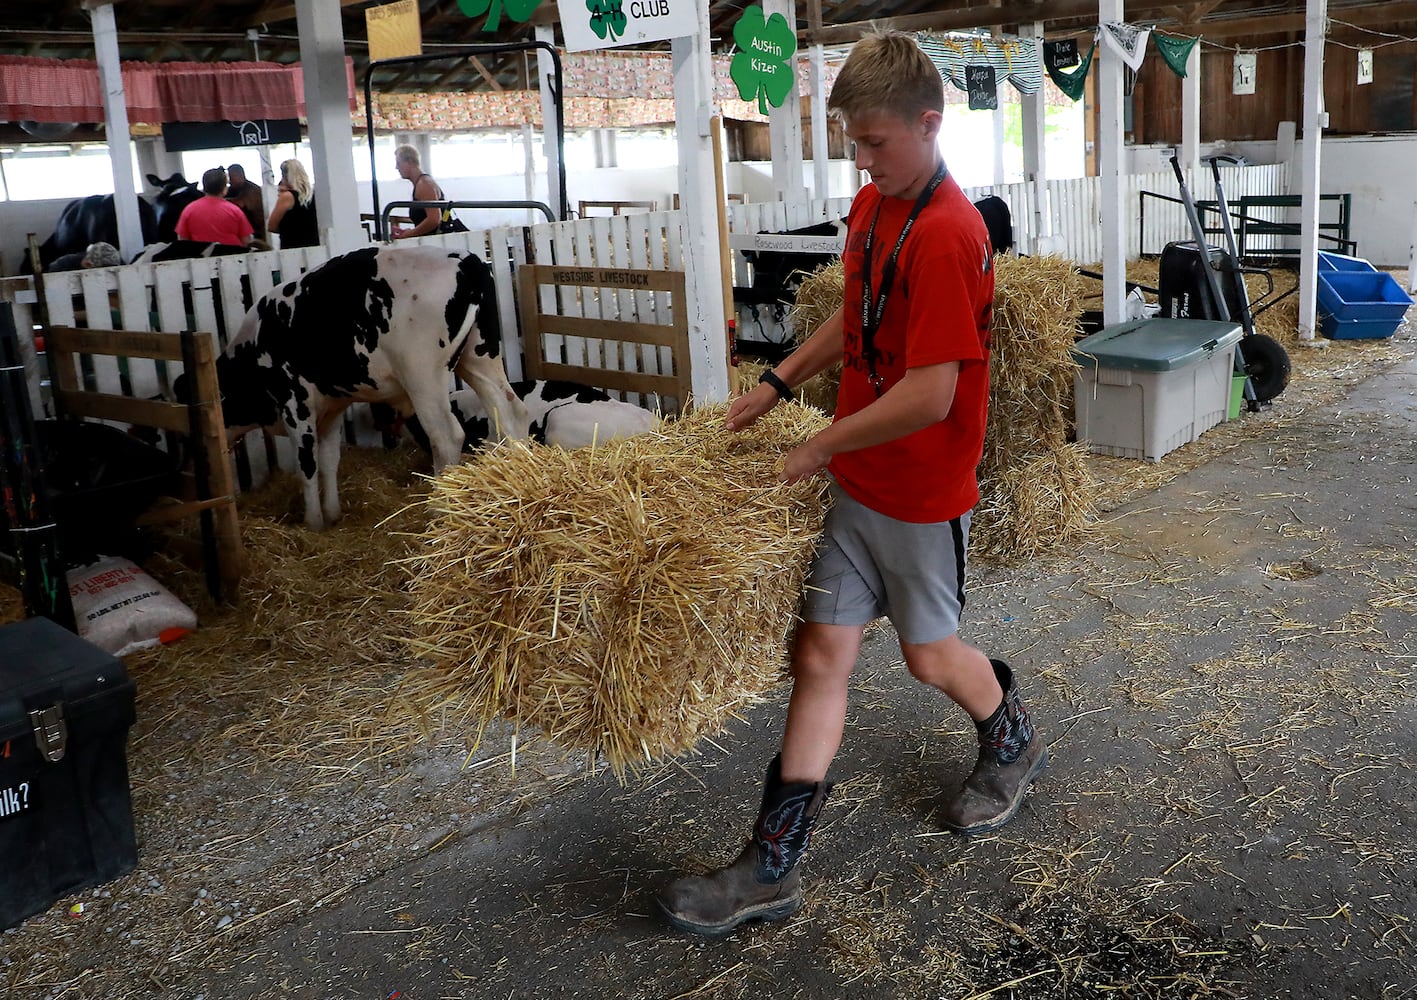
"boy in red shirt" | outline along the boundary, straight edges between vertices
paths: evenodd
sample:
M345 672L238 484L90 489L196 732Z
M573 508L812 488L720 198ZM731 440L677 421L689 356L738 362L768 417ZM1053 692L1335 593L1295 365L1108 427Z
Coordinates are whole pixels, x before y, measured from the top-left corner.
M891 32L867 35L853 47L827 102L856 146L856 167L872 174L849 212L844 305L755 388L735 401L726 419L730 430L744 429L809 378L841 359L843 367L834 423L785 456L782 478L791 483L826 470L833 479L833 502L803 596L802 617L792 652L793 687L780 754L769 766L762 806L750 840L735 863L706 875L681 878L657 894L658 904L673 927L719 935L750 919L781 920L801 907L800 861L830 786L825 775L842 739L849 681L866 625L883 614L892 619L909 672L962 706L975 721L980 740L978 762L958 795L944 808L944 824L963 835L996 830L1012 818L1048 757L1047 744L1029 717L1010 667L959 639L970 513L979 500L976 471L981 455L987 412L989 336L994 290L992 251L984 222L946 170L937 148L944 100L941 75L909 35Z
M252 226L241 208L224 198L228 186L226 170L222 168L214 168L204 173L202 185L205 196L189 204L183 209L176 226L176 233L179 239L239 246L247 246L253 238Z

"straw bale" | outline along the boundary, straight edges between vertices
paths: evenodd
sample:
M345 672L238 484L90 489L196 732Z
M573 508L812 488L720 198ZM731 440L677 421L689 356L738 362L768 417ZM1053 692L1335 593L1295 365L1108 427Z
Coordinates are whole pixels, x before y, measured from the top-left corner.
M803 281L797 292L790 316L795 339L800 344L838 309L842 306L844 294L844 265L839 257L816 269ZM837 392L840 381L841 364L837 363L798 387L799 399L829 414L835 413Z
M979 467L981 502L973 522L973 551L1002 562L1035 556L1077 538L1090 520L1098 489L1079 448L1069 443L1072 429L1071 409L1076 366L1071 357L1082 309L1083 285L1072 263L1057 257L1018 258L998 254L995 258L996 295L992 338L990 407L984 450Z
M688 750L784 678L785 650L804 576L825 511L825 477L787 487L776 480L782 452L825 426L822 414L797 405L777 407L748 430L734 435L722 427L725 407L704 406L658 432L574 452L515 443L443 472L428 499L429 522L407 564L410 580L410 646L429 666L410 671L399 695L413 704L481 731L496 717L539 730L562 747L599 754L622 779L627 768Z

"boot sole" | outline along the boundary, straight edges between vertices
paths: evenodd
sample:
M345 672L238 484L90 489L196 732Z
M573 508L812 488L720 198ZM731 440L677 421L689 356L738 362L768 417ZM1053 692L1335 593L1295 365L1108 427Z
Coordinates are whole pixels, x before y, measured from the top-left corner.
M802 903L800 895L787 900L779 900L746 908L737 912L725 921L718 923L703 923L689 919L670 910L660 899L656 898L655 903L667 922L675 929L700 935L713 937L724 936L742 924L751 921L778 921L788 918L800 910Z
M1019 810L1028 790L1032 785L1037 776L1047 768L1050 758L1048 747L1044 746L1043 750L1038 759L1020 783L1018 790L1005 812L990 820L965 827L946 823L947 828L956 833L966 836L992 832L1001 828L1013 819Z

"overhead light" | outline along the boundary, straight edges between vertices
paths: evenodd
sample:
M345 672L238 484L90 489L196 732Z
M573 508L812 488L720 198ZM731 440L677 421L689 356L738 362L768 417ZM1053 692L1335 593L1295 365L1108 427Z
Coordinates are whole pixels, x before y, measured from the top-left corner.
M39 122L31 120L22 120L17 123L22 130L28 134L37 138L47 140L58 140L69 136L78 126L78 122Z

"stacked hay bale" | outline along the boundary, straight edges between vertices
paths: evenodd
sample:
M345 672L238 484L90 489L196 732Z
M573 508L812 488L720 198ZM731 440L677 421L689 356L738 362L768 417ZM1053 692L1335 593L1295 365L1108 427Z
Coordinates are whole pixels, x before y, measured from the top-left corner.
M432 666L411 672L401 693L414 704L460 715L480 732L495 717L537 728L562 747L598 753L619 776L634 765L689 749L783 679L785 643L824 510L826 484L821 477L788 487L776 481L782 452L826 426L824 416L801 406L778 407L749 430L734 435L723 428L724 406L699 408L658 432L575 452L517 444L495 449L475 462L451 467L436 480L428 504L431 516L410 566L412 649Z
M799 345L836 311L843 303L844 266L840 257L817 269L803 281L797 293L790 315L796 341ZM799 398L828 414L835 413L837 392L840 381L841 364L837 363L799 387Z
M1071 262L1055 257L1018 258L998 254L995 258L995 308L992 332L991 385L988 427L979 471L981 499L973 524L971 551L1004 563L1034 556L1080 535L1092 512L1098 488L1084 460L1085 449L1069 442L1073 422L1070 416L1076 366L1070 355L1082 310L1082 282Z
M1097 489L1084 460L1085 451L1070 442L1074 364L1070 355L1082 310L1083 282L1070 262L1054 257L1023 258L996 256L996 285L989 426L979 472L982 498L973 521L972 552L1003 563L1033 556L1078 536L1091 514ZM800 288L793 314L794 328L809 333L843 303L844 274L840 260L815 272ZM833 413L841 369L837 366L803 386L809 402Z

